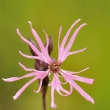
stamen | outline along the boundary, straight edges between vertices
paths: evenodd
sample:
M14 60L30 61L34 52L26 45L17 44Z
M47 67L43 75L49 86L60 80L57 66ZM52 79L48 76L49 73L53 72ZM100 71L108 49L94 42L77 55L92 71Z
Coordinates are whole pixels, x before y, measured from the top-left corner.
M59 71L59 66L60 66L62 65L58 62L56 61L54 62L50 65L49 66L50 71L54 73L58 73Z

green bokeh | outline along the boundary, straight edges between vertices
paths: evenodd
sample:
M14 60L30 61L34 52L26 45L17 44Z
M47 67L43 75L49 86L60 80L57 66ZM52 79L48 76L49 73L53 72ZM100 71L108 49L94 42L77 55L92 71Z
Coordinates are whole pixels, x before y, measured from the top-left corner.
M27 54L30 54L29 50L28 45L23 42L16 33L16 28L20 28L21 33L27 38L30 36L34 39L31 33L28 21L32 21L34 29L37 31L44 43L45 41L45 36L41 29L43 29L49 34L47 35L52 35L53 42L54 46L54 50L51 56L57 58L57 43L59 27L62 25L63 29L61 37L63 37L70 26L74 21L80 18L83 20L79 23L75 27L72 32L82 23L86 22L88 25L83 28L78 35L71 50L75 50L80 49L87 47L86 51L82 53L68 57L64 64L62 68L73 71L79 71L84 68L88 66L91 68L87 71L79 75L96 79L93 85L89 85L82 83L78 83L88 94L92 96L95 101L94 105L87 101L75 90L74 90L72 95L65 97L60 96L56 91L55 96L55 101L57 105L57 110L110 110L109 99L110 101L110 86L109 88L110 82L109 78L110 76L110 57L109 59L110 53L110 10L110 0L17 0L11 0L7 1L0 0L0 63L0 78L9 78L7 77L21 76L27 73L20 68L17 62L21 62L28 67L33 67L34 61L35 60L27 59L19 55L18 50L20 50ZM37 81L30 85L15 102L12 97L26 82L30 80L30 79L24 79L16 82L10 83L3 82L2 79L0 81L0 110L42 110L42 106L41 95L40 93L36 94L31 90L38 88L38 83ZM52 110L50 104L51 102L50 89L49 87L46 99L47 101L47 110Z

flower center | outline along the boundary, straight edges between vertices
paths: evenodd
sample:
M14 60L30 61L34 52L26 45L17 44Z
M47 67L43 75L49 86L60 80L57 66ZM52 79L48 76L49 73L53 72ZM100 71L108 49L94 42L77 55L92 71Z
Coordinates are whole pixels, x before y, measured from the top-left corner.
M54 62L50 65L49 66L50 71L54 73L58 73L59 69L59 68L61 65L62 64L56 61Z

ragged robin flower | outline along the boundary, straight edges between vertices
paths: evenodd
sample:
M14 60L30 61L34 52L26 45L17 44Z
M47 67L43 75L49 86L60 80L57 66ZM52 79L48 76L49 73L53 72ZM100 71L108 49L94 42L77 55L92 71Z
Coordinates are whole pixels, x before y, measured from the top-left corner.
M19 62L19 65L26 71L30 72L30 73L25 75L21 77L13 77L5 79L3 77L3 80L7 82L11 82L19 80L23 78L26 78L34 76L34 78L25 84L13 97L14 100L16 100L27 87L36 80L38 80L39 78L40 82L39 87L37 91L34 90L34 92L38 93L41 89L42 84L43 80L46 76L50 76L51 74L53 75L53 79L51 79L51 81L49 85L51 88L51 106L52 108L56 108L56 104L54 102L54 91L56 90L59 94L63 96L67 96L71 94L73 89L73 88L77 90L84 98L92 103L94 103L94 101L78 84L74 81L78 81L83 82L89 84L93 84L94 79L87 78L79 76L77 74L84 71L88 69L89 67L86 68L78 72L74 72L65 70L60 68L60 67L62 64L66 59L69 55L76 54L84 51L87 48L83 48L83 49L71 52L70 51L71 48L73 43L74 43L75 38L77 35L79 31L82 27L86 25L86 23L80 25L75 31L71 37L68 43L66 45L66 42L70 33L73 28L80 20L79 18L78 20L74 22L67 32L63 39L61 43L59 42L62 29L62 27L60 27L58 38L58 60L56 60L50 57L48 51L49 39L47 33L43 30L44 33L46 37L46 46L44 46L40 38L35 30L33 29L32 24L29 20L29 22L32 33L36 40L38 44L40 49L36 48L34 44L24 38L21 34L19 30L20 29L17 29L17 33L24 42L27 43L36 54L38 56L30 56L25 54L20 51L19 52L21 55L27 58L40 60L48 64L48 69L45 71L40 71L32 68L28 68L24 66L24 65ZM62 84L67 84L67 82L70 86L70 90L69 91L65 90L62 86ZM60 78L58 77L63 77L66 82L66 83L61 82Z

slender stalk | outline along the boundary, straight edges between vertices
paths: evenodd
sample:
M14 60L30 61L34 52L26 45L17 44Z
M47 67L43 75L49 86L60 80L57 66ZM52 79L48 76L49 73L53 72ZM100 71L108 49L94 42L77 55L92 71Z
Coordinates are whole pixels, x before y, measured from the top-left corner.
M48 86L49 79L48 76L44 78L43 81L41 91L42 96L42 100L43 110L46 110L46 94ZM44 70L45 70L45 69L44 68Z
M46 110L46 101L45 96L46 95L42 94L42 100L43 110Z

